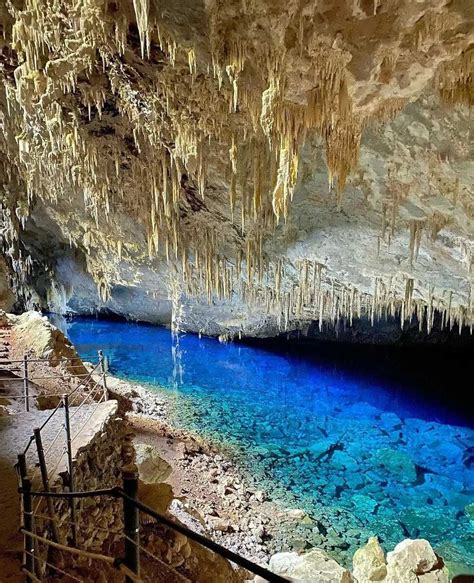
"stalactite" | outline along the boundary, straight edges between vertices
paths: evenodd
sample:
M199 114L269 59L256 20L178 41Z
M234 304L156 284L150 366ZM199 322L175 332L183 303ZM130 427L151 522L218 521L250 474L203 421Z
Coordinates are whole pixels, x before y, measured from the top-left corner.
M424 225L424 221L415 220L411 220L409 229L410 229L409 255L410 259L410 264L412 265L414 260L418 257L419 249Z
M54 3L43 0L25 0L20 10L12 3L11 45L19 59L13 76L4 78L9 161L25 182L26 204L17 206L18 229L25 222L34 199L58 203L73 191L82 193L87 214L93 218L97 232L111 226L115 209L145 225L149 259L178 265L185 289L210 301L242 295L274 312L286 331L295 319L315 318L322 322L369 315L372 321L403 310L402 321L413 316L413 289L401 293L378 277L373 295L330 279L319 262L306 259L298 276L294 276L294 266L280 259L273 264L264 255L265 241L280 220L288 217L297 184L300 148L309 133L319 134L325 143L329 182L335 185L337 205L342 206L342 194L347 178L356 169L362 128L391 119L407 102L407 98L387 99L362 117L353 112L346 58L339 38L311 54L307 49L307 14L300 7L295 15L298 51L315 75L305 103L289 101L286 47L271 46L265 40L257 48L245 39L223 39L220 35L218 10L211 18L211 63L199 62L202 51L179 45L148 0L132 0L140 43L138 51L129 36L129 13L120 9L112 17L107 3L91 0L76 10L65 10L58 20ZM188 209L195 187L204 200L212 156L227 157L230 171L229 200L231 223L239 212L240 231L229 245L218 246L209 224L199 232L190 230ZM466 51L453 64L440 67L436 83L445 102L472 104L472 51ZM400 203L407 197L407 187L394 170L388 180L389 195L384 203L385 218L380 243L394 235ZM434 239L449 219L436 212L426 222L410 222L410 258L416 259L424 225ZM87 266L97 282L100 296L108 297L113 279L110 270L90 259ZM117 135L98 136L88 129L111 113L116 110L121 119ZM448 326L472 321L472 309L454 310L460 302L450 294L445 319ZM150 56L152 38L161 48L158 66L149 67L151 79L146 79L131 62L156 56L156 44ZM435 15L417 25L416 47L424 44L428 30L441 31L442 21ZM89 231L74 243L89 252L99 245L101 237ZM119 261L134 250L121 239L109 246ZM435 291L428 293L427 311L434 314ZM448 189L455 205L460 185ZM234 246L235 255L227 258L221 249ZM390 69L396 56L381 55ZM466 265L471 270L473 253L466 251ZM259 77L253 85L247 82L249 72ZM213 76L204 75L208 64ZM293 276L300 282L293 289Z

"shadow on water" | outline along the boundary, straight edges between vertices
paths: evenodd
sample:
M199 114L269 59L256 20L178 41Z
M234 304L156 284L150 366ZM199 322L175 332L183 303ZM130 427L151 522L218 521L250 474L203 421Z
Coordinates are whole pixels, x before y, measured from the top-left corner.
M382 385L395 394L403 393L405 399L416 407L421 417L474 427L474 416L470 403L470 393L473 389L474 379L474 344L470 338L464 346L448 346L440 344L407 346L358 344L346 342L324 341L302 337L264 339L245 339L244 344L282 356L330 368L335 374L340 371L373 385Z

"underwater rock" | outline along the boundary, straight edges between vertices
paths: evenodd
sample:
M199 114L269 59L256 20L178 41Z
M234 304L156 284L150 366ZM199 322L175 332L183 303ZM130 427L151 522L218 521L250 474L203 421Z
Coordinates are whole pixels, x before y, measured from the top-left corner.
M357 494L352 496L352 502L359 513L361 510L363 514L372 514L378 505L377 501L370 497L362 494Z
M387 569L383 550L380 545L377 537L371 537L365 546L355 552L353 559L353 574L359 583L366 583L374 581L382 581L385 577L387 573Z
M373 463L381 468L398 480L405 482L414 482L417 478L415 464L407 455L400 451L388 448L383 448L375 451L373 458Z
M472 521L474 521L474 503L470 503L472 504L468 504L465 508L465 513L469 518Z
M384 583L417 583L421 581L424 583L448 583L448 574L443 562L434 552L429 542L423 539L406 539L397 545L393 551L387 554L387 577Z

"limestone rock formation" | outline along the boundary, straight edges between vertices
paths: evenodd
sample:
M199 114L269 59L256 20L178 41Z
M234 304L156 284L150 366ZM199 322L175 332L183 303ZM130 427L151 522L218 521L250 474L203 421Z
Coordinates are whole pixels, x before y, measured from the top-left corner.
M356 583L350 572L342 567L333 559L323 551L319 549L313 549L303 555L299 555L294 552L283 552L272 556L269 566L270 570L280 575L302 583L312 583L317 581L319 583ZM256 577L255 582L262 582L261 578Z
M0 309L10 313L14 303L14 297L13 293L9 284L9 274L7 265L4 258L0 255Z
M169 476L172 470L170 465L160 457L158 450L153 446L142 443L134 443L135 453L135 462L137 466L140 480L145 483L157 483L165 481Z
M368 543L354 554L353 561L353 575L359 583L369 583L375 581L380 581L384 583L448 583L448 573L441 558L436 555L428 542L422 539L416 540L407 539L399 543L392 552L387 553L387 560L377 538L370 538Z
M414 318L422 328L472 326L473 203L472 122L468 108L473 104L473 18L470 0L422 2L379 0L232 1L178 2L148 0L57 2L24 0L5 2L0 8L0 187L2 194L0 227L3 252L18 305L37 305L60 312L113 312L137 319L168 323L213 334L271 334L305 327L312 321L331 324L363 318L371 323L390 315L404 322Z
M16 356L28 353L32 354L34 358L48 359L51 364L58 364L64 359L77 359L77 367L82 366L82 363L74 347L61 331L49 322L48 318L34 311L30 311L17 316L9 314L8 319L12 327L12 333L17 353ZM80 375L81 370L75 372ZM84 367L81 372L86 372Z
M390 583L448 583L448 572L441 558L435 554L428 541L421 539L414 540L406 539L399 543L392 552L387 553L387 560L376 537L372 537L365 546L356 551L353 558L353 573L349 572L323 551L319 549L313 549L301 555L295 552L284 552L273 555L270 560L269 569L275 573L301 583L369 583L373 582ZM263 579L257 576L254 580L255 583L264 583Z
M173 492L171 486L166 481L172 470L171 466L164 460L160 456L156 447L142 443L134 443L135 453L135 462L137 466L139 478L139 498L149 506L160 512L166 512L173 499Z
M358 583L369 583L373 581L383 581L387 574L387 570L384 553L376 537L372 537L365 546L355 552L353 559L353 573Z
M441 559L436 555L427 541L422 539L416 540L406 539L397 545L393 551L387 554L387 572L386 583L448 583L448 574Z

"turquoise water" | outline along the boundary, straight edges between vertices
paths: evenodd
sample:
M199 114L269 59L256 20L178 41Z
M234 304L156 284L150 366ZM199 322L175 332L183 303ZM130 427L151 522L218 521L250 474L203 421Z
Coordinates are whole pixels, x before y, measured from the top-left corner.
M175 423L234 448L236 458L244 470L250 470L262 485L285 503L305 510L315 519L305 536L308 544L321 546L345 560L372 535L377 534L388 551L404 538L427 538L445 559L474 567L474 433L469 411L447 407L450 387L439 389L432 378L428 387L413 387L412 374L403 373L395 362L357 359L358 365L344 365L339 358L311 358L306 354L235 344L222 344L214 339L185 335L180 338L181 375L176 375L170 330L153 326L91 319L77 319L68 324L67 333L85 359L95 356L98 349L103 349L108 358L111 372L120 377L163 388L176 397ZM422 365L436 367L436 361ZM386 380L397 376L397 382Z

